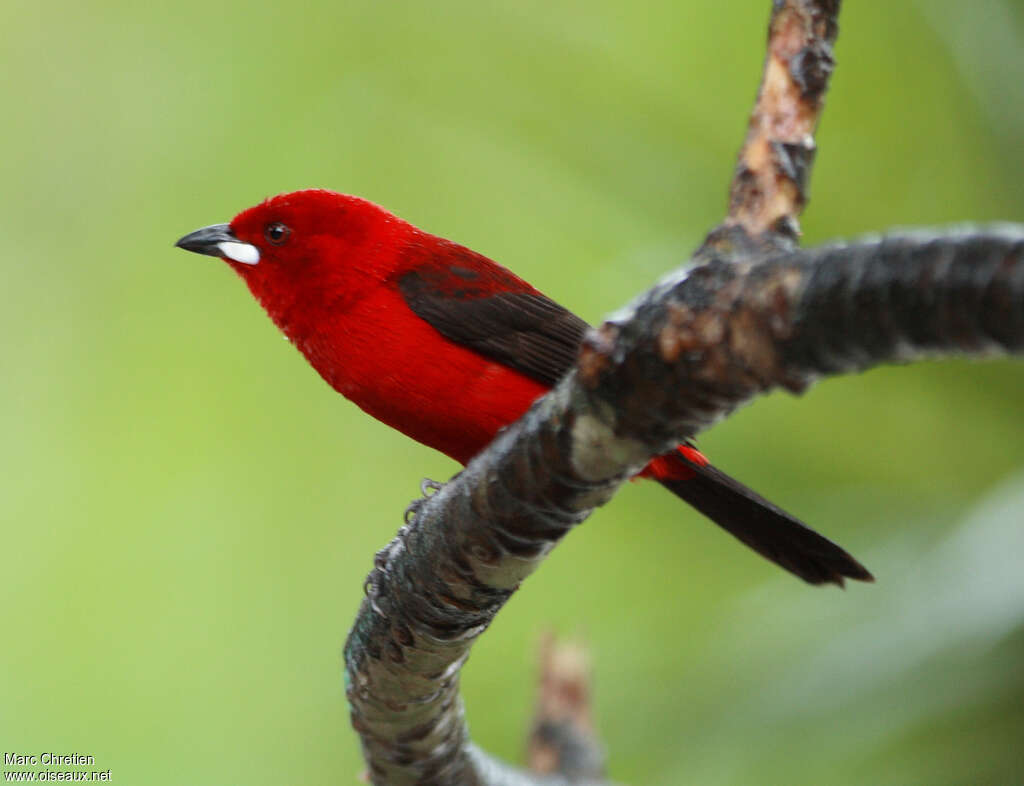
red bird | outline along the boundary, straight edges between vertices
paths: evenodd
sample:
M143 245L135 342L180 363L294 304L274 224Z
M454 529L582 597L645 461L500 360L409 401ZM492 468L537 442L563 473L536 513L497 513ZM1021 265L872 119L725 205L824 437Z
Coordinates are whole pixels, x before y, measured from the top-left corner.
M278 327L331 386L375 418L465 464L572 368L588 324L506 269L463 246L422 231L367 200L324 190L306 190L276 196L237 215L229 224L210 225L178 240L178 248L222 258L238 273ZM657 457L639 474L654 479L762 555L810 583L843 583L844 577L871 581L873 576L847 552L713 466L693 447L686 443L673 452Z

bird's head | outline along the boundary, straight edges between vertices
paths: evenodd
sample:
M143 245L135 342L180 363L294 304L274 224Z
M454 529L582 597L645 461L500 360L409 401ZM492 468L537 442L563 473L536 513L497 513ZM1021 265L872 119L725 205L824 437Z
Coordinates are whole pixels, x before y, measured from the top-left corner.
M390 275L403 241L414 228L375 204L361 198L320 189L310 189L278 195L238 214L230 223L207 226L180 238L175 246L194 252L222 258L245 280L253 294L282 328L296 313L356 297Z

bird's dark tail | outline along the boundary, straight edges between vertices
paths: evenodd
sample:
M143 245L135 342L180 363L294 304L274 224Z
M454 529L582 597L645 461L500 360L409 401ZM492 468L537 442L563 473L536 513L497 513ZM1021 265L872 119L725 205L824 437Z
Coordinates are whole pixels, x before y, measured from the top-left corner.
M845 578L863 581L874 581L872 574L842 548L811 529L755 492L711 465L690 462L677 452L655 459L656 463L667 462L683 464L688 471L670 473L682 477L662 477L664 472L652 471L654 464L644 474L653 477L666 488L758 553L811 584L834 583L843 587ZM683 453L690 451L703 460L697 452L684 446Z

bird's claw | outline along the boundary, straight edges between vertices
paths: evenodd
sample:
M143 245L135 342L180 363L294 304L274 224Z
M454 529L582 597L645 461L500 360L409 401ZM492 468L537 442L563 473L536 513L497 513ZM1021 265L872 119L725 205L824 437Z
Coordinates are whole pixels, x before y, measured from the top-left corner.
M422 506L435 494L444 487L444 484L424 477L420 484L421 497L412 501L404 511L403 518L405 525L404 529L415 524ZM403 534L401 529L399 535Z

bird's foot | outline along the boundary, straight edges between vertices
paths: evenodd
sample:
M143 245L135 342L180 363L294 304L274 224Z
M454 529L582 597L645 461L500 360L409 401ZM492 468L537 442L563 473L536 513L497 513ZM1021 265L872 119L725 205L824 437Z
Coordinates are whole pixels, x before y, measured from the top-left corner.
M383 617L388 616L382 608L382 585L389 571L389 565L396 556L406 548L406 539L417 527L422 506L435 494L443 488L444 484L430 479L423 479L420 484L421 497L412 501L404 512L402 525L392 540L383 548L376 552L374 559L374 567L364 582L364 591L374 611Z
M422 506L433 496L444 487L444 483L425 478L420 482L420 491L422 496L412 501L405 510L403 515L404 525L399 531L399 535L403 535L403 531L407 532L409 527L415 526Z

